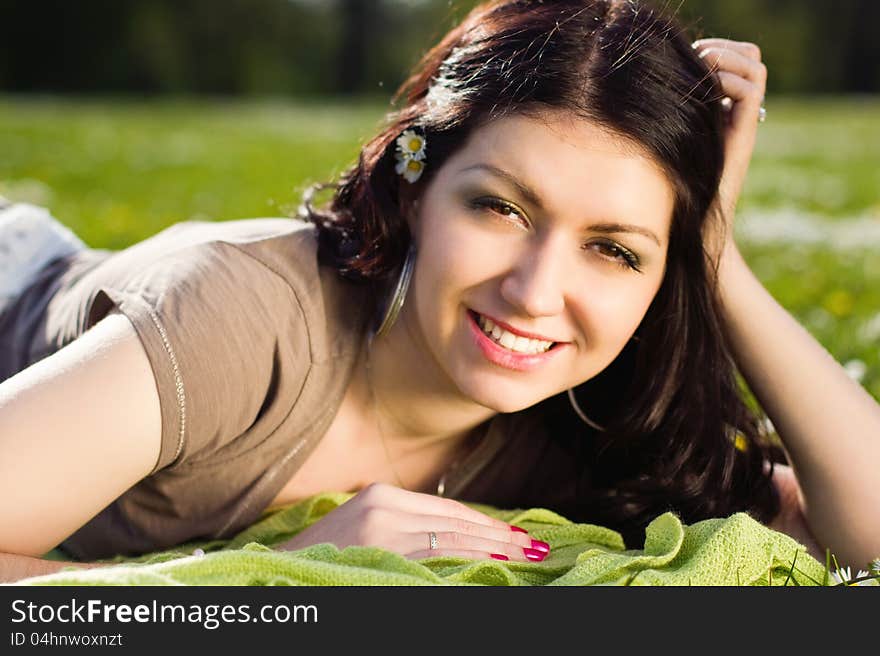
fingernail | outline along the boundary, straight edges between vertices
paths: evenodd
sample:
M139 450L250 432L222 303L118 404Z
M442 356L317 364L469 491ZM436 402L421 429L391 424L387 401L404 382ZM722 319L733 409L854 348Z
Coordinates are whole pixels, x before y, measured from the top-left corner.
M523 548L524 553L527 559L534 561L541 561L545 558L547 554L541 551L535 549L529 548Z
M517 526L511 525L510 527L511 531L515 532L528 533L528 531L522 528Z
M531 545L533 549L544 552L546 554L548 554L550 550L550 547L548 543L534 539L531 540Z
M510 559L505 555L493 553L489 555L495 559L506 561Z

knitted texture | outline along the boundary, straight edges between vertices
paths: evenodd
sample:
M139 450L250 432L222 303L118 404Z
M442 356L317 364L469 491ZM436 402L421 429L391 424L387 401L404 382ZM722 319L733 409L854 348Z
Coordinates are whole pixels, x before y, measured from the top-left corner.
M352 493L322 493L299 503L264 514L260 520L231 539L187 543L170 550L132 558L117 557L106 561L107 566L85 570L67 568L54 574L21 580L16 585L224 585L389 586L408 585L523 586L564 585L822 585L825 581L825 568L791 537L764 526L743 512L685 526L675 514L668 512L655 518L647 527L644 549L626 550L621 534L597 525L575 523L545 508L504 510L468 502L475 509L528 530L531 537L550 543L552 553L542 562L521 562L440 557L412 560L378 547L352 546L341 549L330 543L317 544L293 552L274 549L352 497Z

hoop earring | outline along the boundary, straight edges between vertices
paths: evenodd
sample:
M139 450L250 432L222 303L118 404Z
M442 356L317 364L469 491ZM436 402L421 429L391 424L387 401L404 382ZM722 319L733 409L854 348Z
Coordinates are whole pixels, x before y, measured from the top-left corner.
M414 243L411 241L395 287L385 307L384 315L378 327L373 329L370 340L387 334L395 322L404 303L414 268L416 251Z
M588 418L577 402L572 388L568 388L567 392L570 403L573 409L582 421L591 427L603 433L605 429Z
M591 427L601 432L606 431L603 427L593 421L587 416L579 405L574 394L573 388L568 388L567 392L570 404L575 412L582 421ZM636 335L632 335L631 341L639 342L642 339Z

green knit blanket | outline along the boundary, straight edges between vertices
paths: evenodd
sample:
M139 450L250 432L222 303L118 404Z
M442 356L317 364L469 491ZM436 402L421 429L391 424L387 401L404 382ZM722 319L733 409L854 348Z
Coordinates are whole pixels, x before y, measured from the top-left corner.
M55 574L25 579L17 585L284 585L330 586L465 585L517 586L562 585L828 585L827 567L808 554L804 547L786 535L766 527L744 513L684 525L676 515L668 512L655 518L646 529L644 548L627 550L619 533L597 525L576 523L546 509L503 510L479 504L466 504L487 514L527 529L531 536L551 544L551 554L542 562L471 560L458 557L434 557L415 561L377 547L351 546L341 549L330 543L313 545L293 552L273 549L351 498L352 493L323 493L291 506L270 512L230 540L195 542L136 558L113 558L103 567L85 570L67 568Z

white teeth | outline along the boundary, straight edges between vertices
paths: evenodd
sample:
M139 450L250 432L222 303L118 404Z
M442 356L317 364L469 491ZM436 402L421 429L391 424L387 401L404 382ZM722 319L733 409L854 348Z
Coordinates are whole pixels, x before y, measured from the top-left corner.
M536 340L518 336L497 326L488 318L479 315L479 324L483 331L495 341L510 350L528 354L533 354L545 352L554 344L550 341Z
M498 340L502 346L509 349L514 350L514 346L517 341L517 337L513 334L507 331L503 331L500 337Z

